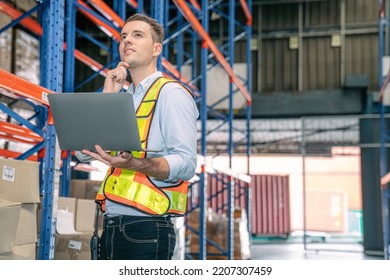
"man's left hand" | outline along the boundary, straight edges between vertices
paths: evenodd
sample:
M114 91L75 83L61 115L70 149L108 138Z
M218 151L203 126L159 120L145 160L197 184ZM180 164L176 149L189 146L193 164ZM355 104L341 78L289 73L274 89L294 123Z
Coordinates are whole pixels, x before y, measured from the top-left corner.
M113 156L108 153L102 149L99 145L95 145L96 152L94 152L87 150L82 150L82 154L83 153L109 166L117 168L128 168L131 164L132 159L133 161L133 155L129 152L122 152L116 156Z

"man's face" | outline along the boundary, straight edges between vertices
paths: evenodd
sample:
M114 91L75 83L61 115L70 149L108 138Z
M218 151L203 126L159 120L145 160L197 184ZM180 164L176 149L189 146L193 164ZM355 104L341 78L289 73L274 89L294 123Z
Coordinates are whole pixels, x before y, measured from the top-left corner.
M161 44L153 42L152 31L150 27L146 22L140 21L131 21L124 25L121 34L121 39L119 49L121 60L126 62L130 65L130 69L137 67L147 66L154 62L156 57L160 54L161 50Z

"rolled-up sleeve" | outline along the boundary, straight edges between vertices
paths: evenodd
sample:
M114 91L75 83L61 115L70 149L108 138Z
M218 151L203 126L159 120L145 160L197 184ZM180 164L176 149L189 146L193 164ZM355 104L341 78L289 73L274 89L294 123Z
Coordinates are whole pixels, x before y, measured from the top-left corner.
M80 162L89 162L93 160L95 159L91 157L87 155L86 155L80 151L75 151L75 155Z
M194 176L197 164L197 134L196 121L199 117L199 113L193 98L182 86L175 83L170 83L165 85L158 100L160 113L159 118L162 136L164 139L167 154L163 156L167 161L169 165L170 171L168 180L174 181L177 180L189 180Z

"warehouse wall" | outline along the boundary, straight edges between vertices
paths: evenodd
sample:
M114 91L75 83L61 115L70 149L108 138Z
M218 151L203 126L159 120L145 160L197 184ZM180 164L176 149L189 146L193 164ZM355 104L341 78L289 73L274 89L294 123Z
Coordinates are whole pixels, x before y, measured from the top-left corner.
M254 52L254 92L285 91L296 91L320 89L334 89L342 87L347 75L366 75L369 79L369 89L378 89L378 4L368 0L336 0L334 1L319 1L304 3L261 5L254 5L254 27L253 36L257 43L257 48ZM302 77L302 84L299 88L298 76L301 71ZM302 36L302 45L298 43Z
M303 218L305 214L308 221L316 221L316 223L307 223L308 230L339 231L346 233L351 230L349 225L355 221L347 218L349 212L357 210L362 211L360 168L360 157L356 155L344 156L336 155L331 157L307 157L305 171L303 168L302 157L298 156L252 156L250 160L252 175L260 174L265 174L277 176L288 176L289 180L289 201L291 224L291 231L302 230L304 226L304 222ZM233 158L232 169L236 172L246 172L246 158L237 156ZM228 162L226 157L217 157L212 160L214 166L223 169L228 167ZM308 206L305 213L303 212L304 198L304 184L307 193L312 195L306 197ZM317 203L322 210L322 212L312 207L312 200L320 197L320 204ZM339 204L332 202L336 197L343 207L339 209Z

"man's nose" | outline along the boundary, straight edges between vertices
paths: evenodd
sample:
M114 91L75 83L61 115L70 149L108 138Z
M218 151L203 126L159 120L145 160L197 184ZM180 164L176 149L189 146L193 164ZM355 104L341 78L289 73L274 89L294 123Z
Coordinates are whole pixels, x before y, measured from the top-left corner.
M132 44L133 43L130 35L127 35L124 40L124 43L127 44Z

